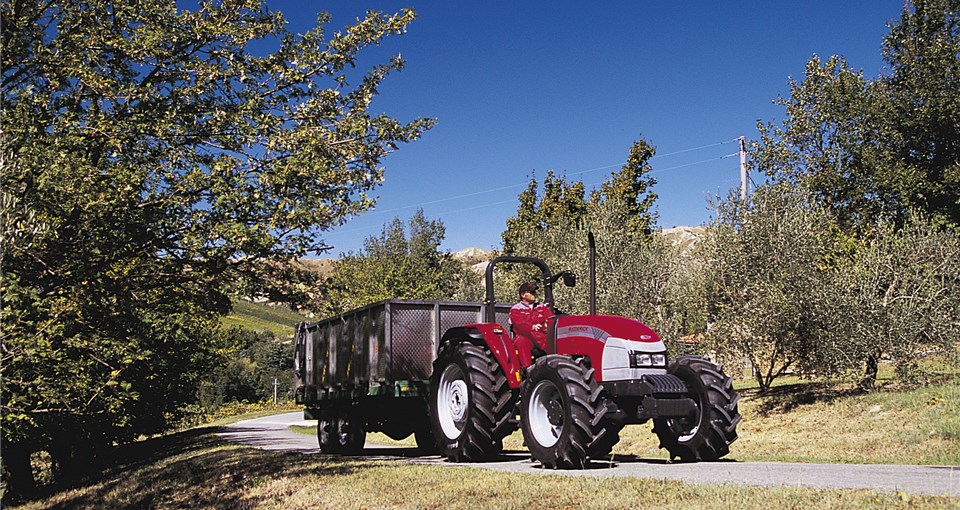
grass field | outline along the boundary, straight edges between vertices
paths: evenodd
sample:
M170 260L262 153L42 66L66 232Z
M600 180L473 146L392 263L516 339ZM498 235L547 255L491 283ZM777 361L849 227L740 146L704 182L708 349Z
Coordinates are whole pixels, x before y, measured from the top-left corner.
M750 509L789 508L820 509L840 508L958 508L960 498L929 497L855 490L820 490L797 488L758 488L733 485L691 485L678 482L630 479L504 473L466 467L417 465L401 461L387 461L263 451L224 443L215 436L217 429L207 427L131 445L117 451L118 466L105 473L96 474L83 484L17 507L25 509L58 508L92 508L131 509L154 508L292 509L395 508L405 509L624 508Z
M276 338L281 339L293 337L295 325L306 318L287 309L263 304L240 300L233 303L233 312L222 319L221 323L228 328L237 327L254 331L268 331L273 333Z

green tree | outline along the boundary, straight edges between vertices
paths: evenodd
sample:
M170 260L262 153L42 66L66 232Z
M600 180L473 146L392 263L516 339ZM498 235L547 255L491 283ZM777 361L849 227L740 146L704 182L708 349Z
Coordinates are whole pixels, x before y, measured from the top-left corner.
M337 314L385 299L411 299L475 301L480 299L480 277L440 248L445 235L445 228L441 220L428 220L421 209L409 219L406 225L398 218L385 225L379 235L365 238L364 249L357 253L349 252L337 262L332 275L324 286L325 293L319 306L325 314Z
M833 274L823 269L824 262L835 250L830 230L830 219L825 210L814 204L807 191L782 184L760 187L749 204L732 195L717 205L717 216L703 245L701 254L704 258L707 313L710 323L707 338L717 351L730 357L746 356L753 368L753 374L762 391L768 389L774 380L790 370L812 371L825 369L821 362L830 356L824 354L831 350L837 352L837 338L832 332L830 319L837 317L838 304L833 289Z
M382 180L381 158L433 125L429 118L403 123L384 115L370 115L370 105L385 77L404 63L397 57L364 73L356 70L359 52L404 31L415 16L411 10L390 16L375 12L342 31L326 34L327 14L319 15L317 28L300 35L287 32L282 14L269 11L259 0L204 2L191 11L160 0L130 3L89 0L84 2L5 0L0 3L2 84L2 241L2 431L5 475L11 493L28 492L33 485L28 456L35 450L49 450L58 476L68 479L109 444L162 430L195 398L197 382L222 353L216 315L229 309L228 284L240 278L253 282L265 281L265 272L308 252L325 250L321 233L370 207L370 193Z
M837 294L843 299L842 320L836 327L836 334L845 338L846 369L863 376L861 387L870 388L875 384L880 360L889 359L895 367L900 378L906 380L926 380L928 375L920 365L922 359L940 355L956 364L960 342L960 239L922 218L912 216L901 229L889 223L878 228L837 265L838 277Z
M960 225L960 87L957 80L960 75L960 0L914 0L912 9L905 5L900 22L893 26L883 42L882 51L891 72L878 80L879 95L884 98L882 145L889 147L890 156L883 163L898 168L902 182L899 187L904 201L913 209L922 211L937 223Z
M868 81L860 71L854 71L842 57L834 56L823 62L816 55L808 61L803 80L790 82L790 97L776 100L787 109L782 125L760 124L761 139L752 145L752 165L774 179L797 183L803 181L820 203L828 207L845 231L865 232L884 221L905 222L914 209L922 212L941 224L960 225L960 91L956 78L960 70L960 3L956 0L919 0L905 7L901 19L883 40L882 50L890 72Z
M658 197L651 189L656 183L656 179L649 175L652 170L649 161L655 154L655 149L644 139L642 138L632 145L626 162L618 172L614 172L601 186L601 188L591 193L591 204L598 205L608 200L624 204L629 231L650 236L656 227L657 215L653 208Z
M541 233L550 226L570 222L576 223L587 214L587 207L584 184L579 181L568 183L564 177L555 175L552 170L548 170L543 183L543 193L539 192L540 185L535 176L531 175L527 188L520 194L517 214L507 219L507 229L502 233L504 255L523 255L515 249L521 240Z

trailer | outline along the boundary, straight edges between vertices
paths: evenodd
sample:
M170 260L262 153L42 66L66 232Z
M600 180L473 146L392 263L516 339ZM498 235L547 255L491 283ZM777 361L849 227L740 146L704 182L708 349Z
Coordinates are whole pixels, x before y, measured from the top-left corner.
M305 419L318 420L318 440L323 453L355 453L362 449L366 432L382 432L393 439L402 439L414 434L421 451L436 451L429 418L427 397L434 364L443 333L466 324L482 322L487 315L487 305L477 302L423 301L389 299L318 322L303 322L296 327L295 353L296 402L305 406ZM510 306L504 304L491 306L497 321L506 325Z

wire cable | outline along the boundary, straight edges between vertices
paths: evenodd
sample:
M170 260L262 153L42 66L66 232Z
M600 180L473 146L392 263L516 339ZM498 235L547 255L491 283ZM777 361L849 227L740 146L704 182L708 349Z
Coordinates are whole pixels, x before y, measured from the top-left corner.
M516 198L512 198L507 200L470 206L470 207L455 209L436 213L437 216L447 216L463 212L516 202ZM739 153L733 153L722 156L698 161L666 168L654 170L647 174L661 173L669 171L721 160L732 157L739 156ZM378 226L361 227L345 230L339 230L335 232L327 232L324 236L370 231L376 228L382 228L382 225ZM438 203L455 198L475 196L486 192L482 191L463 195L459 197L453 197L423 203L418 205L426 205ZM593 187L601 184L605 181L600 181L585 185ZM495 189L498 191L516 186L516 184ZM405 206L389 210L394 211L414 206ZM368 214L367 218L373 214Z
M388 209L370 211L366 216L371 216L383 214L440 203L453 200L457 200L515 188L527 185L529 182L522 182L459 195L451 196L430 201L395 207ZM687 153L739 141L739 137L734 139L713 143L663 154L654 155L650 159L654 159ZM623 166L624 162L597 167L577 172L565 174L568 176L577 176L601 170ZM650 172L652 174L698 164L709 161L713 161L717 158L696 162L671 168L655 170ZM722 159L732 156L728 155L718 158Z

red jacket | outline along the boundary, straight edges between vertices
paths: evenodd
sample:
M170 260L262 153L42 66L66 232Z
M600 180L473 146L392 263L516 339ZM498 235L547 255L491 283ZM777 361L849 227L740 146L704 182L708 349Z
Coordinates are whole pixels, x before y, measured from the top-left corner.
M547 332L546 327L548 319L554 316L552 310L547 306L543 304L530 304L520 301L511 308L509 315L514 334L514 338L515 344L519 337L525 337L533 341L541 350L546 350ZM538 331L533 330L534 324L541 324L543 327Z

